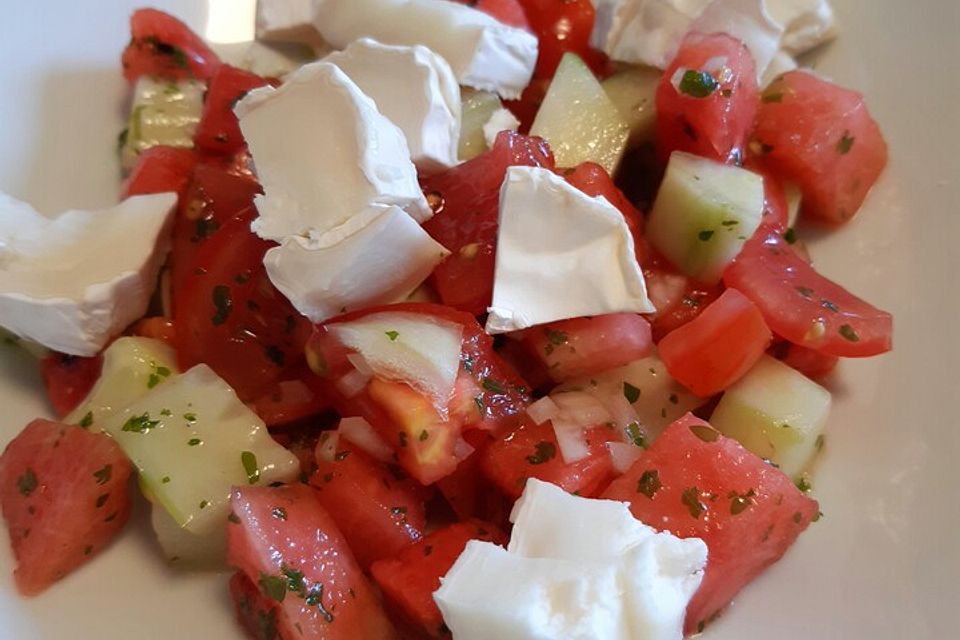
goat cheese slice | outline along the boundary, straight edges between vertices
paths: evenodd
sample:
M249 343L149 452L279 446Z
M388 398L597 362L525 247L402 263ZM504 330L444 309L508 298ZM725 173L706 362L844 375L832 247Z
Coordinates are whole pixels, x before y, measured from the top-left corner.
M421 172L434 172L458 164L458 149L461 121L461 103L459 85L451 68L443 58L421 45L403 46L385 45L368 38L363 38L352 43L344 50L330 54L324 60L338 66L367 95L374 100L380 112L400 128L405 135L413 161Z
M19 336L64 353L81 356L94 356L115 336L145 313L156 284L158 273L169 246L170 227L177 197L174 193L134 196L111 208L98 211L70 210L53 217L44 216L25 203L0 192L0 326Z
M833 10L828 0L766 0L771 17L784 27L785 31L781 44L784 51L793 55L799 55L834 38L837 32Z
M343 225L315 239L292 236L265 254L264 263L270 280L291 302L297 310L313 322L317 323L346 311L376 305L402 301L426 279L435 267L449 252L434 240L409 216L397 207L376 206L362 212Z
M497 93L508 100L518 98L531 79L538 54L538 39L526 30L505 25L488 15L471 7L444 0L325 0L321 4L315 20L316 28L326 42L337 48L343 48L358 38L369 37L383 43L397 45L424 45L444 58L451 66L460 84Z
M533 167L510 167L500 194L500 216L493 297L486 325L487 333L503 333L563 319L621 312L649 313L656 310L648 299L644 278L635 256L633 240L621 213L605 199L589 197L549 170Z
M768 0L714 0L691 25L690 31L705 33L725 33L743 42L751 53L754 61L758 78L762 78L765 71L779 50L784 30L783 26L772 18L767 8Z
M316 237L342 224L372 204L397 205L419 221L425 221L432 213L421 191L405 138L400 129L379 112L374 102L336 65L326 62L307 64L294 73L279 88L263 87L252 91L234 107L265 192L255 199L259 215L251 227L261 238L281 242L290 236Z
M596 18L591 37L591 45L602 50L614 60L631 63L644 64L662 69L666 68L674 56L681 41L696 19L712 0L593 0L596 11Z
M506 130L513 131L517 131L520 125L520 121L516 118L512 112L505 108L499 107L492 113L487 121L482 127L483 136L488 148L492 148L499 133Z
M266 42L295 43L306 45L316 49L323 49L325 44L314 23L320 5L327 0L258 0L256 4L256 39Z

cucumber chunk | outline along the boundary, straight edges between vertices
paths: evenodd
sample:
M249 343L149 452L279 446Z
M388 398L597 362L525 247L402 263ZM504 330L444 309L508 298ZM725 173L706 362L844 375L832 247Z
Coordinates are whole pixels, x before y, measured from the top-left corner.
M567 53L562 59L532 126L530 134L546 139L554 153L557 167L574 167L580 163L590 161L598 163L610 173L614 173L625 150L630 128L627 122L588 67L575 54Z
M652 244L683 273L698 281L709 284L718 282L724 269L736 256L760 224L764 206L763 177L750 171L681 152L673 152L649 218L646 233Z
M649 67L629 67L618 72L602 81L601 85L609 98L616 107L629 126L628 146L635 146L651 141L654 137L656 121L655 96L662 75L659 70Z
M500 100L494 93L463 88L462 93L461 116L461 127L458 156L462 162L473 158L488 150L483 128L493 114L503 106Z
M822 445L822 438L831 403L831 396L828 391L789 366L769 356L764 356L744 377L726 391L711 416L710 423L723 434L735 439L752 452L777 464L784 473L797 481L807 468Z
M134 88L128 127L121 137L121 163L125 172L131 170L135 164L139 155L145 150L157 145L192 148L194 135L202 115L204 95L207 87L200 81L188 80L176 82L156 79L144 76L139 79Z
M216 570L224 568L226 551L226 539L223 523L215 523L209 532L198 534L181 527L177 523L161 505L154 503L151 507L151 525L164 555L173 567L186 570Z

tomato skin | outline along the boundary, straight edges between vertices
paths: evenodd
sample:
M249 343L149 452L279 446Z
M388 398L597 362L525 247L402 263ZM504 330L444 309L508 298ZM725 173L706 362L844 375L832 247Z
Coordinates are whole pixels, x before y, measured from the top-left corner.
M221 64L218 57L199 36L192 32L183 22L164 12L153 9L137 9L130 18L131 40L122 54L123 75L131 84L143 75L156 76L173 80L193 78L207 80L212 77Z
M508 538L492 524L476 520L449 525L432 533L419 542L406 548L394 557L376 562L371 568L372 577L380 587L390 610L416 637L443 638L451 635L445 630L441 613L431 595L440 587L440 578L448 572L465 547L468 541L474 539L487 541L503 545Z
M892 347L893 318L889 313L876 308L815 271L813 267L794 252L779 233L769 233L761 243L760 238L753 238L724 273L723 280L727 286L738 290L753 301L761 311L767 324L774 333L796 344L826 355L844 357L868 357L889 351Z
M671 375L696 395L703 397L709 397L727 388L744 375L762 356L771 342L772 335L759 309L746 296L734 289L728 289L693 320L664 337L658 345L659 353Z
M85 399L100 376L103 364L103 354L91 357L74 356L54 352L40 360L40 370L48 398L58 416L62 417L72 412Z
M237 101L251 90L268 84L268 80L250 72L225 64L212 76L204 101L203 113L195 135L195 143L202 151L217 155L234 155L246 147L238 121L232 110Z
M546 143L541 138L531 138L512 132L500 132L492 149L454 168L425 178L421 183L425 194L441 203L435 215L422 226L431 236L452 252L435 270L430 278L444 304L476 315L485 314L492 298L500 189L508 167L518 165L554 168L554 159Z
M571 319L534 327L525 332L523 340L530 354L544 363L553 381L560 382L616 368L649 355L653 348L650 324L641 316L629 313L617 313L584 318Z
M290 587L280 601L271 600L276 606L277 629L281 638L303 638L307 640L386 640L397 638L396 633L383 612L373 590L357 564L346 541L328 512L321 506L314 489L302 484L277 487L249 487L235 488L231 497L234 517L227 527L227 561L258 584L267 598L272 591L267 585ZM318 597L317 584L323 584L318 603L308 596Z
M181 197L188 186L192 172L198 160L196 153L190 149L164 146L156 146L143 151L138 158L134 167L122 185L120 197L122 200L134 195L138 195L169 192L175 192Z
M757 110L758 92L754 61L744 44L725 34L709 34L691 33L685 37L674 60L664 73L656 94L657 125L656 132L658 155L665 164L673 151L684 151L722 162L737 161L743 158L746 142ZM715 90L705 97L698 97L682 92L673 84L675 75L686 70L710 73L717 85ZM730 70L729 79L716 77L717 70L705 67L718 57L726 60L725 67Z
M562 458L554 430L549 421L538 426L526 418L517 429L491 443L482 455L481 467L485 477L505 495L515 500L521 496L527 479L532 477L557 485L566 491L586 497L596 497L615 476L606 442L620 440L615 430L604 427L587 429L586 436L590 452L586 458L573 463L566 463Z
M564 53L571 52L578 54L595 73L601 73L606 69L607 59L603 53L591 48L589 42L595 19L595 10L590 0L519 0L524 10L531 29L539 41L539 54L534 74L538 78L552 78Z
M0 504L10 532L10 539L17 565L14 576L18 590L24 595L36 595L92 558L118 534L125 524L132 507L128 485L133 468L114 439L80 428L39 419L32 422L9 443L0 459Z
M462 4L466 4L493 17L505 25L529 30L530 26L522 6L518 0L453 0Z
M752 147L759 149L765 163L780 176L797 184L803 193L801 214L831 224L841 224L851 219L859 210L868 193L886 166L888 155L887 146L877 124L871 116L860 93L842 88L805 71L794 71L783 75L765 90L757 115Z
M709 553L704 580L687 609L686 633L692 633L719 611L748 583L782 556L804 529L818 517L818 503L798 490L787 476L742 447L734 440L722 436L705 422L689 414L668 427L625 473L614 481L601 497L629 502L632 514L643 522L660 530L667 530L682 538L699 537L707 544Z

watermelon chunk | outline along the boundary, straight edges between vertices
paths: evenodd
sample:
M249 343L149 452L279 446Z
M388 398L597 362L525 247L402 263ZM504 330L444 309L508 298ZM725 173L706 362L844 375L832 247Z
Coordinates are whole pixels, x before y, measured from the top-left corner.
M277 629L278 609L277 605L263 594L257 585L253 582L242 572L237 572L231 578L229 584L230 595L236 609L237 619L241 626L246 630L249 637L258 640L280 640Z
M103 549L123 527L131 510L128 481L133 469L117 444L107 436L89 432L81 428L38 419L30 423L7 447L0 459L0 505L7 523L17 565L14 574L17 587L24 596L37 594L85 563Z

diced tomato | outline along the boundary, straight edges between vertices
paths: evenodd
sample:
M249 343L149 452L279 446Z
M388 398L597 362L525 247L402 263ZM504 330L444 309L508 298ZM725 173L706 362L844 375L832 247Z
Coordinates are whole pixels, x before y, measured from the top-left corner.
M793 344L787 341L783 341L770 348L770 354L809 378L815 379L824 377L831 373L836 367L839 361L839 357L826 354L798 345Z
M525 14L523 8L518 0L454 0L457 2L468 5L493 17L502 23L506 25L529 30L530 27Z
M321 504L331 516L349 544L360 566L365 569L378 560L395 555L421 538L426 522L424 505L411 481L406 479L398 480L383 463L377 462L349 443L339 443L333 460L317 459L317 469L310 479L310 483L317 489L317 496Z
M665 259L661 257L645 242L643 269L649 296L657 311L648 316L651 323L654 342L658 342L666 335L696 318L706 307L719 297L723 290L721 284L709 285L698 283L679 273Z
M163 341L171 346L175 346L175 326L169 318L155 316L141 319L133 327L132 331L134 335Z
M130 18L131 39L122 56L123 75L131 84L144 75L177 80L191 78L207 80L213 76L221 64L218 57L199 36L192 32L183 22L164 12L154 9L137 9Z
M604 498L629 502L631 511L641 521L660 530L667 530L682 538L699 537L707 544L709 555L703 582L687 609L686 632L694 632L720 610L750 581L781 557L798 536L818 515L818 503L798 490L786 475L742 447L734 440L722 436L705 422L689 414L668 427L626 472L603 493Z
M303 350L311 326L270 283L262 263L263 255L271 245L249 231L254 210L248 209L225 223L218 232L199 248L193 262L194 267L174 289L174 316L178 362L184 370L200 362L208 364L235 389L242 400L253 401L286 373L302 364Z
M26 596L38 594L85 563L103 549L124 526L131 510L128 481L133 469L119 447L110 437L89 432L80 427L63 425L39 419L30 423L7 447L0 459L0 505L7 523L17 567L14 576L19 591Z
M277 631L280 638L302 638L306 640L388 640L397 637L373 591L357 564L349 547L331 517L321 505L313 488L300 484L273 488L247 487L235 489L231 499L233 514L227 528L228 562L256 583L266 598L277 603Z
M524 90L519 99L515 100L504 101L504 106L509 109L520 122L519 131L524 134L528 133L545 98L551 82L549 78L538 78L534 77Z
M871 116L861 94L845 89L805 71L795 71L782 75L764 91L757 117L751 148L756 149L771 168L784 178L798 184L803 194L801 209L803 215L834 224L846 222L856 214L887 163L887 146L877 124Z
M603 53L591 48L589 42L595 19L595 12L593 4L590 0L519 0L526 14L530 27L539 40L539 54L535 71L535 78L552 78L563 55L568 52L573 52L582 58L595 73L600 74L606 71L607 59Z
M274 383L253 402L252 408L269 428L284 426L302 419L317 415L332 408L331 402L326 395L322 385L316 380L316 376L303 364L291 371L284 378Z
M664 74L656 93L657 127L656 135L659 158L665 163L673 151L684 151L723 162L742 160L746 141L757 110L758 94L755 65L747 48L739 41L725 34L709 34L691 33L685 37L677 55Z
M238 622L246 631L248 636L256 640L280 640L277 630L278 608L276 602L269 599L262 593L259 587L242 572L237 572L231 578L229 582L230 595L235 607Z
M404 626L419 637L442 638L450 635L443 623L442 614L431 596L440 586L440 578L446 575L469 541L473 539L487 541L502 545L506 543L506 536L491 524L475 520L450 525L432 533L419 542L401 551L396 557L375 562L371 569L371 574L383 593L389 609Z
M620 313L560 321L531 328L525 332L523 340L531 355L543 362L553 380L559 382L619 367L648 355L653 347L650 324L641 316L629 313Z
M520 497L528 478L533 477L556 485L568 492L587 497L593 497L603 490L615 475L605 442L619 439L614 429L599 427L587 430L586 439L589 446L589 456L573 463L566 463L562 458L554 430L549 421L537 426L527 418L516 430L494 441L485 451L481 460L482 470L486 477L507 496L516 499Z
M57 415L61 418L72 412L85 399L100 376L103 364L103 356L86 357L74 356L54 352L40 360L40 368L47 395Z
M892 347L893 320L890 314L874 307L818 273L814 268L795 253L779 234L770 232L763 242L753 239L724 273L724 281L727 286L737 289L753 301L761 311L768 326L778 335L794 343L827 355L846 357L866 357L889 351Z
M706 398L725 389L742 377L763 355L771 341L772 335L759 309L751 300L735 289L728 289L693 320L664 337L658 345L659 354L671 375L696 395Z
M204 100L203 114L195 135L195 142L198 148L208 153L220 155L232 155L241 151L245 145L237 118L233 112L233 106L251 90L268 84L268 80L250 72L225 64L220 67L212 78Z
M120 197L124 199L134 195L170 192L175 192L181 197L185 191L198 158L192 149L164 146L153 146L140 154L134 167L122 185Z
M564 172L564 176L567 182L589 196L594 197L602 196L622 213L629 229L635 240L637 261L642 259L640 238L642 238L645 220L642 214L615 184L613 180L603 167L593 162L584 162L571 171Z
M435 206L436 215L424 224L424 230L453 253L434 270L432 281L443 303L478 316L485 313L492 297L500 188L508 167L516 165L554 167L553 156L545 142L538 138L530 138L511 132L500 132L493 148L477 157L444 172L427 177L422 182L423 191Z

